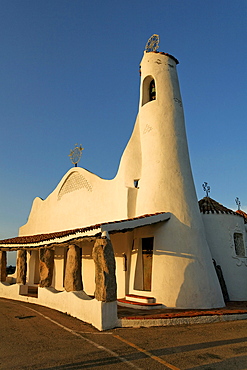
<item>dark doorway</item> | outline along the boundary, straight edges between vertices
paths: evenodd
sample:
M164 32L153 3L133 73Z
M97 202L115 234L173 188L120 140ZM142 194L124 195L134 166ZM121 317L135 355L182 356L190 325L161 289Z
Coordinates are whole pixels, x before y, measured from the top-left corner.
M148 237L150 238L143 238L142 241L142 251L143 271L143 290L146 291L151 291L152 271L153 250L153 237Z

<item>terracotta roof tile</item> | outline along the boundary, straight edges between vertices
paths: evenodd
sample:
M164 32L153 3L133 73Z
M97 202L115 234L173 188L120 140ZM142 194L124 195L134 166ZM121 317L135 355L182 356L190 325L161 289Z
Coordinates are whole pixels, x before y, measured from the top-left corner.
M244 216L244 220L246 224L247 222L247 213L245 213L245 212L241 210L237 210L236 213L242 216L243 218Z
M151 214L147 214L140 216L136 217L127 219L108 222L105 222L85 227L74 229L55 232L43 234L39 234L26 236L21 236L8 239L0 240L0 245L3 244L19 244L38 243L42 241L47 241L72 235L74 235L78 233L83 233L92 230L100 228L103 225L107 225L120 223L120 222L136 220L145 218L150 217L156 215L162 214L165 212L160 212L158 213Z
M213 213L220 214L236 214L234 215L238 214L232 210L228 208L227 208L221 204L209 197L205 197L198 202L199 204L200 212L204 214L206 213L208 214L210 213L215 214Z

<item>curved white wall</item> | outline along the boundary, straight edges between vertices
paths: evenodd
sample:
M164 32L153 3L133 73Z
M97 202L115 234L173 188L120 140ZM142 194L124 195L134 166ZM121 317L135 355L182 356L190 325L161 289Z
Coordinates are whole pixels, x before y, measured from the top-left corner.
M242 233L246 252L246 234L244 220L242 217L236 215L226 214L202 214L202 218L205 226L206 236L211 252L212 256L215 260L217 264L221 266L221 267L226 284L230 300L235 301L247 301L247 253L245 258L237 256L234 245L234 233Z
M139 121L142 162L142 170L137 199L136 210L137 215L156 212L172 212L171 219L158 228L155 233L155 245L156 251L154 258L153 294L164 304L168 306L185 307L215 307L224 305L223 299L206 240L198 206L196 194L190 165L182 104L176 68L176 62L168 56L157 53L145 53L141 65L142 81L146 81L146 76L151 76L155 79L156 91L156 99L143 105L142 95L140 96L139 115ZM143 90L141 81L141 95Z
M110 180L104 180L82 168L77 167L69 170L52 193L44 200L37 198L34 200L27 224L21 227L18 235L29 235L59 231L77 228L112 220L127 218L127 208L128 190L123 183L119 182L117 178Z

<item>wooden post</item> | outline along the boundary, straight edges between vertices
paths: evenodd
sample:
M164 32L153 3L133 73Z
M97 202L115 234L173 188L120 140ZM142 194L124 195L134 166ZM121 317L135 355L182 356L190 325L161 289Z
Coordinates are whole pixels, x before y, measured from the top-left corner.
M74 245L69 245L67 256L64 285L66 291L76 291L83 290L82 278L81 267L81 256L80 249L78 246Z

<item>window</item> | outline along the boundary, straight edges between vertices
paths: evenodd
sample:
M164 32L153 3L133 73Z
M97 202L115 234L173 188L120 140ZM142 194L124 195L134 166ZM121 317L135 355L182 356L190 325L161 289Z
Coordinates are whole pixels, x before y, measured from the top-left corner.
M143 80L142 87L142 105L146 104L147 103L156 99L156 85L153 76L148 76Z
M135 179L137 180L134 180L134 187L138 189L139 187L139 179Z
M234 243L236 255L240 257L245 257L245 250L243 238L243 234L241 233L234 233Z

